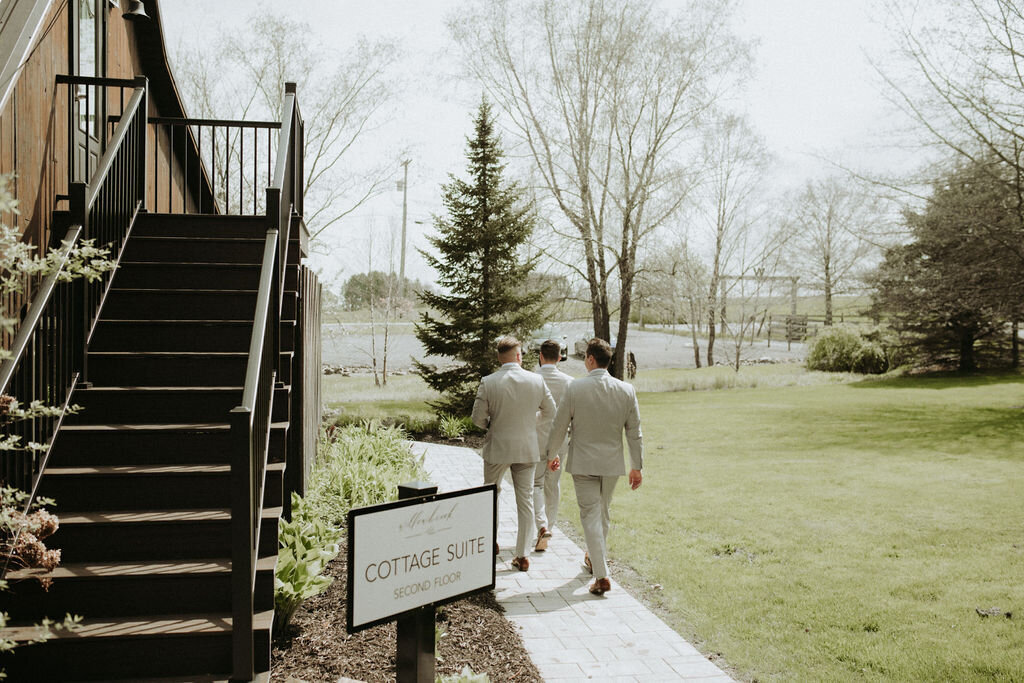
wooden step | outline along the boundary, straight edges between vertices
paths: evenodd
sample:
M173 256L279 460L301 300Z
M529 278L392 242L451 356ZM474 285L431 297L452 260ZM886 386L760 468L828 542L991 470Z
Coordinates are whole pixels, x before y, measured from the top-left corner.
M114 287L109 292L102 309L101 314L104 319L135 320L206 320L250 321L254 319L257 294L255 290L123 289ZM295 320L297 294L293 292L285 292L282 301L281 320Z
M230 489L231 473L229 464L182 464L178 465L147 465L48 467L40 482L40 495L59 501L61 513L103 510L114 511L142 510L156 508L166 509L207 508L230 504ZM284 463L268 463L263 504L272 507L282 507Z
M261 266L257 264L148 262L126 262L122 261L115 275L115 286L121 288L131 288L152 289L157 288L254 290L258 288ZM298 265L285 268L285 290L296 290Z
M103 619L86 618L79 630L71 633L61 633L43 645L28 645L0 658L0 665L6 669L9 680L38 682L124 679L137 681L148 678L175 676L210 675L231 673L231 613L210 614L180 614L158 615L147 618ZM273 612L267 609L254 615L257 671L269 671L270 640ZM17 624L3 631L4 635L18 639L31 638L32 626Z
M160 236L150 237L133 235L126 243L122 258L129 261L188 262L209 262L243 264L260 264L262 261L266 235L254 238L238 237L172 237ZM288 252L288 263L298 263L299 249L297 242L290 242Z
M262 238L267 231L266 218L262 216L242 216L211 214L183 214L149 213L140 216L133 227L132 236L147 237L163 236L178 237L231 237Z
M218 558L230 555L231 541L230 512L227 508L203 509L132 511L101 511L63 514L58 507L60 527L48 541L48 547L62 549L62 561L75 563L194 559ZM260 556L276 555L278 521L282 508L263 508L260 538Z
M88 466L111 466L157 464L171 465L203 463L207 464L228 463L230 455L230 427L228 423L195 423L147 424L63 424L54 442L49 462L49 467ZM284 462L288 427L286 421L272 424L269 458L271 462Z
M91 351L199 351L222 352L248 352L253 325L251 320L192 320L114 319L105 318L98 321L89 346ZM295 320L282 320L281 351L294 351Z
M65 417L64 424L109 424L200 423L221 417L226 421L231 410L239 405L242 398L241 386L211 387L160 387L95 386L75 390L71 401L83 407L80 412ZM273 422L288 421L289 408L286 387L276 389L273 410Z
M124 352L99 351L88 353L89 381L99 385L167 386L212 386L239 385L244 382L248 359L248 352ZM290 384L292 353L282 353L280 363L280 381Z
M231 611L231 562L226 559L190 559L171 561L64 563L48 575L40 570L23 570L9 573L10 590L0 593L0 611L16 614L21 621L38 621L45 617L61 621L67 613L97 618L104 617L121 618L170 613L193 614ZM276 555L257 560L256 577L256 611L273 610L273 587ZM45 590L36 578L46 575L53 584Z

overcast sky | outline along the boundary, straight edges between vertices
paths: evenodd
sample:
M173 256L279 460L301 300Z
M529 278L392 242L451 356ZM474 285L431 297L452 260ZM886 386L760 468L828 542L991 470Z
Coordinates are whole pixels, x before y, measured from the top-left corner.
M736 29L741 36L757 41L754 72L743 96L738 101L779 161L775 181L790 187L829 170L821 156L857 165L879 163L879 153L871 150L891 115L866 55L883 56L887 49L885 31L871 20L871 0L740 0ZM423 234L430 215L439 210L439 187L449 172L462 173L464 142L480 92L474 85L457 81L454 49L450 49L443 17L459 5L459 0L386 0L362 1L287 0L292 17L308 22L325 40L341 49L358 35L393 37L403 48L402 70L406 84L390 125L374 134L374 153L393 159L403 148L411 151L409 199L410 237L413 246L426 246ZM174 0L160 4L169 45L212 40L219 27L244 32L246 19L261 5L250 0ZM397 230L401 220L401 192L391 191L361 210L334 233L334 242L352 244L369 230ZM343 277L366 269L366 260L349 248L343 257L319 264L329 271L341 270ZM426 280L432 277L411 247L407 274ZM262 3L265 8L281 7L275 3Z

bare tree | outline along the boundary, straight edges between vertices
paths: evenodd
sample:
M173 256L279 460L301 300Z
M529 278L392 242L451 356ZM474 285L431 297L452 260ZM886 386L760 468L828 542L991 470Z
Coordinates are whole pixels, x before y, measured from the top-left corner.
M860 192L850 183L833 177L824 180L809 182L801 193L793 198L790 218L792 233L788 249L790 255L791 273L799 275L803 284L824 293L825 326L833 325L833 295L847 290L859 274L858 269L866 265L870 256L879 252L865 236L881 218L873 198Z
M175 55L175 71L191 114L208 118L236 119L264 117L279 121L284 82L296 82L305 121L305 221L314 240L385 188L397 163L375 163L357 172L351 160L355 146L379 124L398 84L390 70L400 54L396 45L386 41L358 40L342 53L315 40L312 28L307 24L261 11L250 16L245 34L224 31L217 39Z
M901 57L896 66L875 66L889 87L892 98L925 134L928 140L981 167L991 168L993 180L1008 187L1016 201L1017 234L992 237L1024 264L1024 132L1024 8L1018 0L939 0L928 5L887 0L885 23L891 27Z
M704 139L703 154L709 167L703 172L703 182L699 189L698 214L707 234L711 252L706 294L707 302L705 307L708 325L707 365L714 366L714 349L716 337L716 317L724 325L724 298L729 288L735 286L738 280L729 280L726 275L744 275L746 270L753 267L746 258L736 259L745 255L752 231L764 213L764 202L759 200L764 186L763 180L769 159L763 143L742 118L726 115L709 128Z
M588 285L595 335L610 340L612 315L619 308L615 368L623 369L638 247L678 209L690 186L687 147L700 120L715 102L741 49L727 29L731 1L690 2L671 13L651 1L621 0L477 0L469 9L463 7L449 25L465 56L465 64L505 112L523 142L547 196L570 226L561 235L573 245L572 253L562 258Z
M685 237L659 235L657 239L657 250L646 254L637 272L639 288L645 300L644 305L654 306L661 317L668 319L673 326L682 318L686 320L690 330L695 364L698 368L702 366L700 354L700 323L705 314L707 267L691 250Z

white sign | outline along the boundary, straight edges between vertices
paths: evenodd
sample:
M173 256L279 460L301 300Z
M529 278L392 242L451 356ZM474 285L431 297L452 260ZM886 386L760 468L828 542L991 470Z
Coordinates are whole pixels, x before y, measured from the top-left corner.
M349 514L348 627L350 632L386 621L421 606L450 601L481 590L493 588L495 580L495 563L494 559L496 490L493 484L472 489L432 495L352 510Z

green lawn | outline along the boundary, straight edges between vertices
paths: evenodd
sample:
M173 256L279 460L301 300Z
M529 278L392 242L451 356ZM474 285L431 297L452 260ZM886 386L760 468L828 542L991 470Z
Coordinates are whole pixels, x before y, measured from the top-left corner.
M750 678L796 680L888 679L903 680L1024 679L1024 378L894 379L840 385L677 393L644 393L640 398L647 456L644 485L638 492L618 491L613 508L612 555L633 566L648 583L658 583L673 626ZM1014 611L1014 618L980 618L975 607Z
M620 485L613 505L612 556L638 570L644 585L661 584L655 595L672 625L706 652L718 652L741 678L764 680L1024 680L1024 379L1020 376L897 378L834 384L835 377L776 366L742 369L739 381L730 381L720 368L640 374L638 385L647 455L644 486L635 493ZM376 395L386 400L371 409L415 411L431 396L417 377L404 377L382 392L358 379L335 378L326 393L349 410L370 410ZM562 510L571 521L576 512L570 479L566 477ZM974 608L1013 611L1013 618L979 616Z

